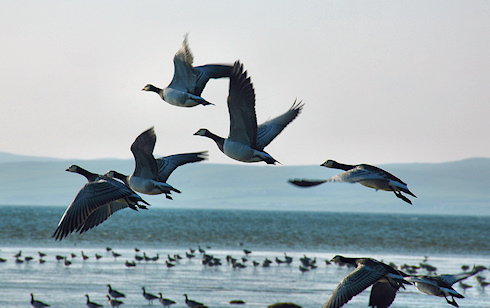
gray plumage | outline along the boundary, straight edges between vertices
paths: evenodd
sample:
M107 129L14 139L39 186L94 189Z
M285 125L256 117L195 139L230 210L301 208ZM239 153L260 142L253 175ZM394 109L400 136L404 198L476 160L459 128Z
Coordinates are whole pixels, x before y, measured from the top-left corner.
M105 176L92 173L76 165L71 165L66 171L78 173L86 177L88 181L78 193L63 215L53 235L55 239L60 240L75 231L82 233L96 226L104 221L117 211L124 208L129 207L134 210L147 208L144 204L149 204L126 185L118 181Z
M194 134L207 137L213 139L223 153L233 159L244 162L254 162L263 161L269 164L274 164L278 161L263 150L289 123L293 121L302 110L303 104L295 102L289 110L280 116L267 121L257 127L257 122L255 108L255 93L250 78L240 62L236 60L230 79L230 83L228 101L228 107L230 118L230 129L228 137L225 139L212 133L208 129L202 128Z
M366 164L352 165L342 164L332 160L326 160L321 166L331 168L344 170L344 172L325 180L292 179L289 180L290 183L301 187L309 187L318 185L329 182L338 182L359 183L364 186L378 190L391 191L399 198L412 205L412 201L405 196L400 192L406 193L414 197L416 197L408 188L406 183L392 174L378 167Z
M106 173L106 176L116 178L121 180L125 183L132 189L138 192L151 195L161 194L165 194L168 199L172 199L170 196L171 192L181 193L179 190L166 183L171 173L178 167L188 163L198 162L207 159L207 151L200 152L176 154L155 159L153 153L156 141L156 135L153 126L139 135L135 140L131 146L131 150L135 160L135 168L133 174L127 176L113 170Z
M165 101L173 105L183 107L192 107L198 105L208 105L212 104L200 96L209 79L214 78L219 78L230 77L232 66L228 65L211 64L197 67L193 67L193 56L189 48L186 35L181 46L174 57L174 75L170 84L166 88L160 89L148 83L142 90L156 92Z

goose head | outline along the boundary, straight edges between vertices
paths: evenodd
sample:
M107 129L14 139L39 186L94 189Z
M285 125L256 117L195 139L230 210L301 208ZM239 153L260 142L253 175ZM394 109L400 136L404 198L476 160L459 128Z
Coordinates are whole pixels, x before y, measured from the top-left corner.
M151 84L147 84L142 90L143 91L150 91L157 92L157 94L160 90L160 89L156 87Z
M207 136L209 133L210 132L206 129L202 128L200 129L195 133L194 134L194 135L203 136Z
M77 171L81 168L77 165L73 165L69 166L66 170L65 168L65 171L77 173Z
M333 168L333 167L337 162L333 160L328 160L326 161L320 165L328 168Z

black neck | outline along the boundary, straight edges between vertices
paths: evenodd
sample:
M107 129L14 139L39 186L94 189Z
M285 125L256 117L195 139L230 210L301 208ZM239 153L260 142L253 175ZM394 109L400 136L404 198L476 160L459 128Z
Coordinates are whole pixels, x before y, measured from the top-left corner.
M160 93L161 90L163 90L150 84L149 86L149 90L147 91L152 91L158 93Z
M209 138L210 138L215 141L219 148L222 152L224 151L223 149L224 141L225 139L210 132L211 131L206 130L205 136Z
M353 165L344 164L336 162L335 162L332 164L332 168L339 169L346 171L350 170L356 167Z
M77 167L76 171L77 173L82 175L87 178L88 181L91 182L95 180L98 176L97 174L90 172L80 167Z

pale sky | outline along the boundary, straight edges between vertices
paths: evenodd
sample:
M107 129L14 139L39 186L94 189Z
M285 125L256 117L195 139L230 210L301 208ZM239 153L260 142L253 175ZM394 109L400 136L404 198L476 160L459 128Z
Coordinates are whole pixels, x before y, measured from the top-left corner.
M211 80L201 96L217 106L176 107L164 102L155 93L140 91L149 82L161 88L167 86L173 77L173 57L187 32L195 64L231 63L240 58L251 77L256 93L256 111L259 124L286 111L297 98L305 103L304 111L265 150L285 165L319 164L328 158L347 163L443 162L473 157L490 157L490 1L136 1L85 1L0 1L0 105L0 151L18 154L67 158L131 158L130 145L141 132L154 125L157 135L156 156L209 149L211 163L237 163L220 152L212 140L192 135L200 128L206 128L223 137L228 136L229 120L227 106L228 80Z

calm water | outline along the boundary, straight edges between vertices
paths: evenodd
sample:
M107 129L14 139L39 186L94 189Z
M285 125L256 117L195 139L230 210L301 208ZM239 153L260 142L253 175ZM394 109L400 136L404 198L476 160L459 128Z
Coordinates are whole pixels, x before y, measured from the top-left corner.
M124 307L144 307L148 305L141 294L141 287L154 294L161 292L178 303L172 307L185 307L183 294L187 293L190 298L203 302L210 307L229 307L229 300L240 299L248 303L244 307L263 307L279 301L290 301L305 307L320 307L343 277L349 273L348 269L334 265L327 266L324 261L337 254L372 257L397 264L419 264L425 256L429 256L429 263L439 268L437 273L459 273L463 264L481 264L490 267L490 217L470 217L293 212L200 210L172 210L153 207L146 211L135 212L130 210L120 211L101 225L81 235L73 234L59 243L50 238L65 209L60 207L18 207L2 206L0 210L0 257L8 260L0 265L0 307L29 307L30 293L54 307L86 307L84 294L89 294L92 300L106 306L107 283L126 294ZM393 307L448 307L446 300L421 294L412 286L398 294ZM466 298L457 300L461 307L490 307L490 295L478 286L474 278L470 278L465 282L475 286L465 292ZM186 251L199 246L207 249L207 253L222 259L223 266L205 267L200 262L201 254L196 252L196 258L189 260L184 257ZM252 267L251 262L277 258L284 259L284 251L295 259L290 266L273 263L270 268ZM233 270L225 261L225 256L244 257L243 248L252 250L244 269ZM127 268L123 263L134 260L136 246L150 257L159 255L158 261L137 263L136 268ZM302 274L299 270L299 256L317 257L318 268ZM369 292L365 291L350 301L345 307L367 307ZM185 258L169 269L164 265L168 255L179 254ZM25 256L35 257L31 262L17 264L13 255L20 251ZM73 265L66 266L56 260L55 255L66 255ZM39 264L38 250L46 253L46 263ZM109 246L122 255L116 259L105 248ZM90 258L84 262L81 257L82 249ZM95 260L95 253L104 256L99 260ZM489 278L488 270L482 274ZM457 291L464 292L455 285Z

